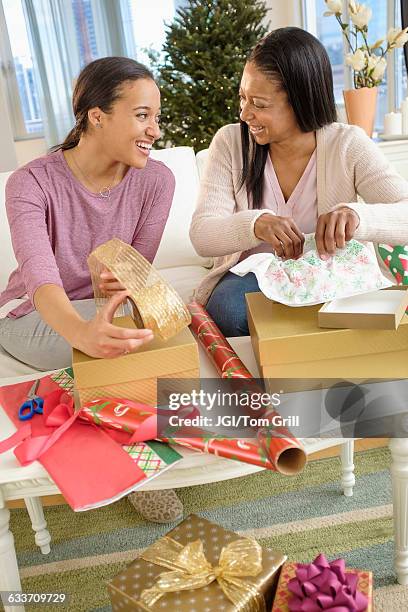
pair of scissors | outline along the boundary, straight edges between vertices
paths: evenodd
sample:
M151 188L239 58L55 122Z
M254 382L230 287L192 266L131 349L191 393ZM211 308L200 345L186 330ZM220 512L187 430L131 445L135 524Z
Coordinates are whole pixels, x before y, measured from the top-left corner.
M20 406L18 414L19 419L23 421L31 419L35 414L43 414L43 398L39 397L36 393L40 381L36 380L31 387L27 395L27 400Z

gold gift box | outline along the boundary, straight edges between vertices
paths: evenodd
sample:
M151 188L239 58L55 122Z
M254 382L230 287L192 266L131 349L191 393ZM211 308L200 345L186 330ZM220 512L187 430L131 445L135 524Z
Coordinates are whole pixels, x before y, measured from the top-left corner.
M160 575L169 571L164 567L138 558L123 571L108 583L108 588L113 610L123 612L147 609L139 604L142 590L152 588L157 582ZM148 609L154 612L165 610L181 612L212 612L221 609L226 612L239 611L244 607L234 605L225 595L217 581L213 581L207 586L199 588L167 593ZM222 548L236 540L241 540L241 536L220 526L195 515L191 515L166 535L184 546L198 539L203 542L205 556L212 566L217 566ZM267 611L271 607L279 576L280 569L287 557L279 552L267 549L262 549L262 571L255 577L245 579L256 587L264 595ZM160 540L153 545L160 545Z
M321 305L292 308L269 300L261 293L251 293L246 295L248 314L248 321L253 348L262 378L290 378L294 379L321 378L408 378L408 316L404 315L398 330L340 329L319 328L318 323L318 312Z
M198 346L193 336L188 328L184 328L180 333L166 341L156 338L133 353L112 359L101 359L93 358L74 348L73 355L73 363L75 386L81 405L92 400L102 397L119 397L152 405L157 405L157 379L197 379L199 375L199 365ZM135 324L130 316L113 318L113 323L121 327L135 328Z

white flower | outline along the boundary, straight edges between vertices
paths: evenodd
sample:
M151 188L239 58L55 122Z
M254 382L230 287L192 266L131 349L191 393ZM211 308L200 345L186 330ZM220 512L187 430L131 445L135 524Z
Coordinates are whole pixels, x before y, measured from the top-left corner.
M364 53L361 49L357 49L355 53L353 54L350 53L346 55L346 64L352 66L354 71L361 71L365 67L366 63L366 57Z
M408 40L408 28L403 29L397 28L390 28L387 34L387 40L391 48L399 48L403 47Z
M325 0L327 7L330 10L324 15L331 15L336 14L340 15L342 12L342 0Z
M374 68L372 75L372 79L376 81L380 81L383 78L387 63L385 59L386 58L381 57L377 62Z
M382 44L384 41L384 39L378 39L374 44L370 46L371 51L372 50L380 48Z
M358 3L353 0L350 0L349 4L350 14L350 18L353 23L357 28L362 29L366 27L372 16L372 12L371 8L363 4Z
M367 61L367 72L371 79L375 81L380 81L383 77L386 67L386 62L385 58L373 55L369 55Z
M368 55L367 53L367 70L368 72L372 70L376 67L377 64L379 59L377 56L373 55Z

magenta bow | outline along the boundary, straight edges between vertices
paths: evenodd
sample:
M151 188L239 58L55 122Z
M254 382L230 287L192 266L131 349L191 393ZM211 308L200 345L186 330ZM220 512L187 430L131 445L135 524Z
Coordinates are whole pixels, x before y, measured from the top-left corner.
M288 584L288 589L294 596L289 600L288 605L290 612L319 612L323 611L330 612L362 612L366 610L368 605L368 600L357 588L358 577L356 573L345 572L345 559L338 559L330 563L323 554L319 554L311 564L297 564L296 577L290 580Z

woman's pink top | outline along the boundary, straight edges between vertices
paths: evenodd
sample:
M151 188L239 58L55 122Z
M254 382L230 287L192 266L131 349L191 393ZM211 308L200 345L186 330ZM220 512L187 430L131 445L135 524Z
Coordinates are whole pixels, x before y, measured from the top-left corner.
M149 159L144 169L129 168L122 181L112 189L109 199L89 191L75 178L66 162L62 150L58 151L32 161L14 172L6 183L6 206L13 246L18 266L9 279L7 287L0 295L0 308L12 300L27 295L28 299L7 315L13 317L20 317L34 310L33 297L36 290L44 284L54 284L64 288L70 300L79 300L93 297L93 292L87 258L91 251L111 238L116 237L131 245L152 263L155 256L168 216L174 192L175 180L171 170L161 162Z
M286 202L283 194L269 154L267 158L264 171L264 188L261 209L267 209L273 211L277 216L292 217L302 233L306 234L315 232L318 217L317 208L316 149L312 155L299 181L293 191L288 200ZM255 253L266 252L273 252L273 247L264 241L262 244L250 250L244 252L241 256L240 261Z

